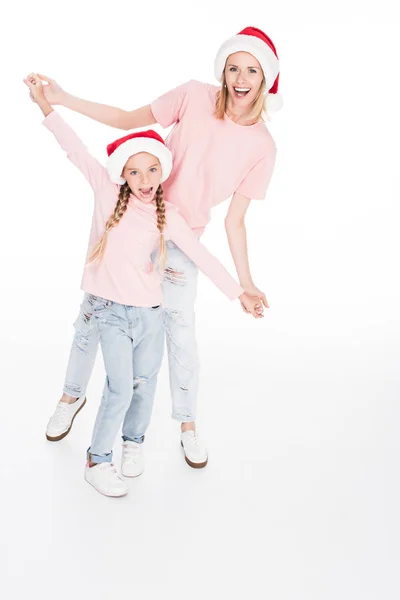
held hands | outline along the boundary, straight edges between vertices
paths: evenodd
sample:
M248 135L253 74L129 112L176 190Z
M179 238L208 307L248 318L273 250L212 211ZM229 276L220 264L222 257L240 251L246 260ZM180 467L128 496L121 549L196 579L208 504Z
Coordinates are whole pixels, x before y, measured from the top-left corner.
M45 99L42 82L39 76L34 73L30 73L23 81L29 88L32 101L39 103Z
M62 104L62 99L65 92L61 87L55 80L48 77L42 74L38 74L41 80L43 80L48 85L43 86L44 93L47 101L52 105Z
M265 294L253 284L249 285L245 285L241 284L247 294L258 297L264 306L264 307L269 308L269 306Z
M266 295L253 284L246 285L248 286L243 285L244 290L245 288L245 293L239 297L243 311L249 314L252 314L256 318L263 318L264 307L269 308Z
M38 74L30 73L23 81L28 87L30 91L30 96L31 100L37 104L40 108L44 116L47 117L53 110L52 106L46 96L45 91L45 87L49 87L49 85L43 86L42 80Z
M61 104L64 93L63 89L58 85L56 81L42 74L36 74L32 73L23 81L30 87L28 82L31 78L35 78L34 81L36 81L36 85L40 84L45 99L50 105L54 105ZM37 100L32 92L32 89L30 89L30 96L33 102L37 101ZM42 85L44 81L47 85Z
M247 313L252 314L254 318L263 318L263 304L259 297L255 296L252 296L245 291L239 298L243 309Z

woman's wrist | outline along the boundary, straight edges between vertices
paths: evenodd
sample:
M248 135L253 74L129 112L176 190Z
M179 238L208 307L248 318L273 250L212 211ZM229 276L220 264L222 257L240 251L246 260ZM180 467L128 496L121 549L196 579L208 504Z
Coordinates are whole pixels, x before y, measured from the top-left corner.
M242 278L238 280L242 288L245 290L254 286L254 282L250 279L252 278Z
M57 103L58 105L63 106L68 108L68 102L70 101L71 95L63 90L60 93L58 102Z

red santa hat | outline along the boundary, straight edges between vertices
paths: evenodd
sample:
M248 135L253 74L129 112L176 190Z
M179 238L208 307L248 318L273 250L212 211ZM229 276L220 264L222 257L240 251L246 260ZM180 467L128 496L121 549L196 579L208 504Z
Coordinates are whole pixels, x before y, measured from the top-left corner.
M152 130L133 133L118 139L107 146L108 159L106 163L106 168L113 183L123 185L126 181L121 175L124 167L129 158L135 154L142 152L146 152L155 156L160 161L162 172L161 182L165 181L169 176L172 168L172 154L165 144L163 138L156 132Z
M241 32L225 41L220 48L215 59L214 68L216 78L221 81L228 56L237 52L248 52L256 58L262 67L266 84L267 96L266 100L267 110L270 114L280 109L282 105L282 98L278 92L279 76L279 61L276 49L270 38L262 30L252 27L245 27Z

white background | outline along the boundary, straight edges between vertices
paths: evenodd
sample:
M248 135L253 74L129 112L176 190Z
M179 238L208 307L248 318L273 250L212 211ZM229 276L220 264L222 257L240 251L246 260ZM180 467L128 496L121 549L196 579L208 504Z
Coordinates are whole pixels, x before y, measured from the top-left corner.
M305 1L179 2L68 1L59 4L40 0L12 5L2 14L1 207L1 449L1 583L4 599L97 598L266 598L277 600L399 599L399 360L399 141L399 23L387 2L337 1L333 3ZM88 391L88 402L65 441L53 445L44 440L45 425L60 395L75 319L81 297L80 282L92 213L91 190L41 124L41 112L29 99L22 78L32 70L53 76L67 91L82 97L130 109L146 104L162 93L191 78L213 83L213 58L221 42L249 24L263 28L275 41L281 60L281 91L286 105L269 126L278 146L277 166L265 201L251 203L247 220L250 260L255 283L267 294L271 307L262 321L252 320L201 276L197 310L198 335L202 365L198 426L211 456L207 469L190 470L182 458L178 424L171 421L166 364L160 375L154 417L145 444L147 467L143 476L130 482L130 494L120 501L102 497L83 481L84 456L104 381L100 355ZM105 159L105 145L121 133L61 108L61 112L100 161ZM233 271L223 225L226 203L216 208L203 242Z

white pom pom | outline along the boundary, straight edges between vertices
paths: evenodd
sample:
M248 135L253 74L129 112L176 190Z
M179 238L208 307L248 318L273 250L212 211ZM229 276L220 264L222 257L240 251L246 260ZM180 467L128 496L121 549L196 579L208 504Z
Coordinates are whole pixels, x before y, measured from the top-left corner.
M282 97L279 93L273 94L268 93L266 97L266 107L267 113L269 116L281 109L283 105L283 101Z

